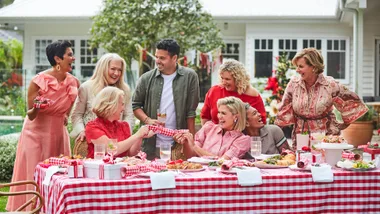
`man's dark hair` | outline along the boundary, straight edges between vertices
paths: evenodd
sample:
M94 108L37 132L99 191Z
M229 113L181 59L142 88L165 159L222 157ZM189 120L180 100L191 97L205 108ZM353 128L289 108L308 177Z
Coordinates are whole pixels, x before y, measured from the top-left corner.
M65 54L67 48L72 47L72 45L69 41L63 40L65 41L56 41L50 44L46 47L46 53L49 63L53 66L57 65L56 64L56 61L54 60L54 56L58 56L59 58L63 59L63 55Z
M160 41L156 44L156 49L163 50L164 50L168 51L171 57L175 56L173 55L177 55L177 57L179 57L180 49L180 47L176 40L172 39L164 39Z

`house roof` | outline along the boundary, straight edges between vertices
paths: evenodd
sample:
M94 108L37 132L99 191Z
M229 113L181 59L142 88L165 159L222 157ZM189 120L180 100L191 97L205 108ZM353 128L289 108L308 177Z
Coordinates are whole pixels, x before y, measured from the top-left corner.
M15 31L7 30L0 29L0 40L5 41L7 41L12 39L16 39L20 41L23 41L23 39L22 35Z
M338 4L339 0L200 0L204 6L204 9L210 13L216 18L250 17L265 18L287 18L337 18ZM95 15L99 12L102 5L102 0L20 0L16 0L13 4L0 9L0 18L11 19L44 18L48 17L55 18L87 18Z

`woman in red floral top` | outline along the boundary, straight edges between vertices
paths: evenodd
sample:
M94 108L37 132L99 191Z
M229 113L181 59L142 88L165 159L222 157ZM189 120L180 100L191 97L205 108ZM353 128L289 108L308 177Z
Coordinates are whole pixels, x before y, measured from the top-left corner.
M325 131L326 135L340 135L340 130L344 129L368 111L367 107L363 104L358 95L348 89L332 77L323 75L324 67L323 58L319 51L313 48L306 48L299 53L293 58L292 62L297 68L297 72L301 75L291 79L286 88L275 122L280 127L288 126L294 124L293 133L293 148L296 148L295 134L308 131L308 133ZM342 114L343 123L338 123L333 112L333 106Z
M117 139L118 143L116 157L131 156L136 155L141 149L142 138L149 138L155 134L145 126L141 127L135 134L131 135L129 124L124 121L120 121L120 116L124 109L125 101L124 97L125 95L123 91L115 87L109 86L101 90L99 94L95 97L93 105L93 111L97 116L97 118L87 123L85 130L86 138L88 145L88 158L94 158L94 140L97 143L106 143L110 139Z

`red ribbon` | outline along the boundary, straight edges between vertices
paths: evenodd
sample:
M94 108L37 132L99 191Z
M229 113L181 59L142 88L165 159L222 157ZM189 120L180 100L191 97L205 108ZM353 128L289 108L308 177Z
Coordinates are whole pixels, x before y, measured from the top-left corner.
M100 164L99 167L99 179L104 179L104 164Z

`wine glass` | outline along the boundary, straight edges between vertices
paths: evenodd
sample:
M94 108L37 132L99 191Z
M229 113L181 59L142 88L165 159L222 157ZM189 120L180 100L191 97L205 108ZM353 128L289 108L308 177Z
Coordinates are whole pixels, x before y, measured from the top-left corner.
M166 118L167 117L166 110L163 110L157 109L157 120L165 125L162 126L165 126Z
M117 152L118 143L117 145L117 139L109 139L108 143L107 144L107 151L111 156L112 160L114 156Z

